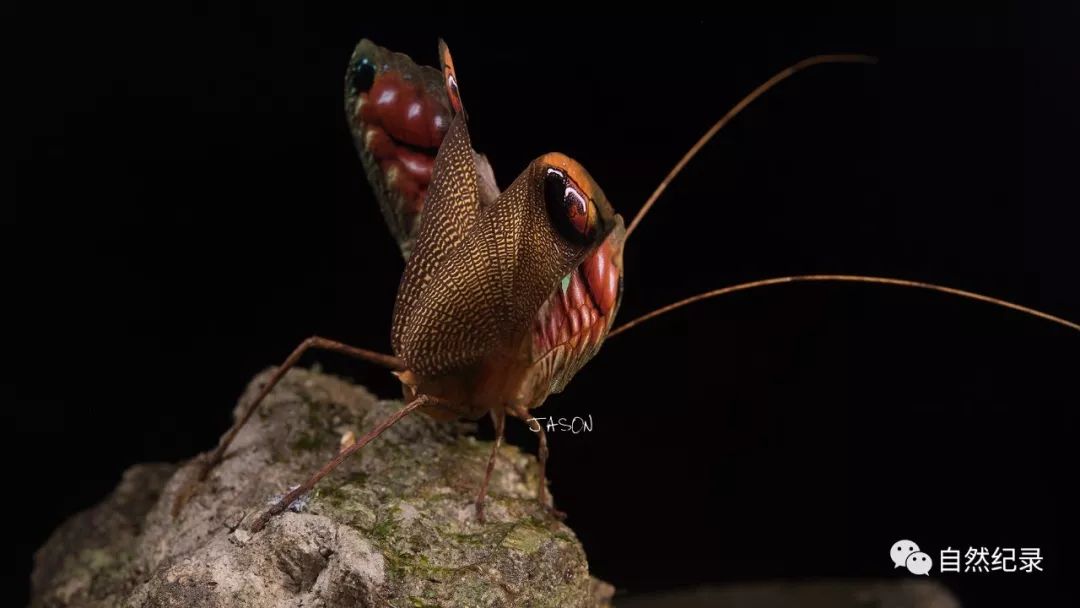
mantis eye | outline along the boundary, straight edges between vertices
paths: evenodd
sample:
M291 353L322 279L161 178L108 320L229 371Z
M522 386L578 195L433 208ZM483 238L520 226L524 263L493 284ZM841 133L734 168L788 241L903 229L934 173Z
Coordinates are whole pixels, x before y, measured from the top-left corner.
M364 57L357 62L352 70L351 83L355 92L365 92L369 90L373 84L376 72L375 67L368 58Z
M572 243L582 245L591 241L595 231L595 211L591 202L565 172L555 168L546 168L544 176L544 197L547 211L559 234Z

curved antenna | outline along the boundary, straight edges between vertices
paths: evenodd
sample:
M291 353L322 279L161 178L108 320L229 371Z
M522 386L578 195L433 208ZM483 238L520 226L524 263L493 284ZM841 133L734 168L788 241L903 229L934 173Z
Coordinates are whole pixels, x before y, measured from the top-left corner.
M735 292L773 285L801 282L851 282L881 284L926 289L988 303L1014 310L1058 324L1080 332L1080 325L1059 317L1011 302L972 292L939 285L902 279L856 275L823 274L821 275L801 275L770 278L730 286L702 293L665 306L638 317L616 328L607 335L608 339L617 335L648 320L693 303L703 300Z
M1010 309L1058 324L1080 332L1080 325L1059 317L1031 308L996 298L964 290L922 282L902 279L856 275L822 274L818 275L798 275L764 279L730 286L699 294L668 305L636 318L612 330L606 337L611 338L648 320L693 303L703 300L735 292L773 285L801 282L847 282L881 284L929 290L983 302ZM625 239L629 237L667 187L697 153L735 116L768 90L789 77L813 65L833 63L876 63L878 58L860 54L826 54L811 57L798 62L779 72L757 87L734 106L695 143L672 169L639 210L626 230Z
M798 62L782 70L760 85L733 107L704 134L689 150L668 174L640 209L626 230L626 238L628 239L642 219L671 182L697 153L733 118L747 106L775 85L802 70L815 65L831 63L863 63L872 64L878 62L876 57L858 54L826 54L811 57Z

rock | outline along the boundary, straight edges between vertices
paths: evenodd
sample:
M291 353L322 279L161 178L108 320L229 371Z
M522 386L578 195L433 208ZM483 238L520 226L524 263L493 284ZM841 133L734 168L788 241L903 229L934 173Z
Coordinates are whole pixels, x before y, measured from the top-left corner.
M501 449L489 493L486 524L477 522L472 505L491 445L470 436L471 424L439 423L419 414L404 418L322 481L313 493L255 535L245 529L273 498L302 480L334 454L344 433L359 434L400 407L402 403L379 401L364 389L316 372L293 369L239 435L227 455L175 520L169 515L172 499L195 472L195 465L145 464L130 468L113 494L100 504L64 523L35 555L31 607L89 606L211 607L248 606L607 606L614 588L589 576L586 555L572 530L549 515L536 498L538 470L535 458L510 445ZM246 403L269 377L265 372L252 382L240 403Z

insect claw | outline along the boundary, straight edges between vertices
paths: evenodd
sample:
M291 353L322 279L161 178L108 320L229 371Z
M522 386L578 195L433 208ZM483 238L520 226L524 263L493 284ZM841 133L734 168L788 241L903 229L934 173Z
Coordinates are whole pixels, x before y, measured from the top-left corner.
M287 510L298 513L302 512L306 509L310 499L310 493L306 493L293 497L281 510ZM294 485L289 488L286 494L277 494L270 497L266 502L267 506L275 506L283 504L285 500L300 488L300 485Z

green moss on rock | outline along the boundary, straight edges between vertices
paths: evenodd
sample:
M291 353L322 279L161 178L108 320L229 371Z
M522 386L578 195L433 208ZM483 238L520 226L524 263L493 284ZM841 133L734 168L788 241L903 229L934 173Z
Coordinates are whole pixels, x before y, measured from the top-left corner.
M237 438L230 452L175 521L167 513L173 496L195 470L191 463L149 485L127 485L89 513L77 515L39 554L35 572L33 606L250 606L273 605L449 606L605 606L613 589L589 576L587 557L571 529L551 517L535 497L539 471L535 459L510 445L501 448L487 503L487 523L477 522L472 504L491 446L470 436L470 424L438 423L420 414L405 418L323 480L300 513L285 513L256 535L247 531L248 522L266 507L267 499L300 481L334 454L342 434L350 430L358 435L402 406L399 402L376 400L365 390L328 375L293 369L269 396L260 416L254 417ZM89 517L127 524L94 536L79 533ZM122 501L144 491L142 511L117 518ZM241 403L245 403L269 376L263 373L253 381Z

